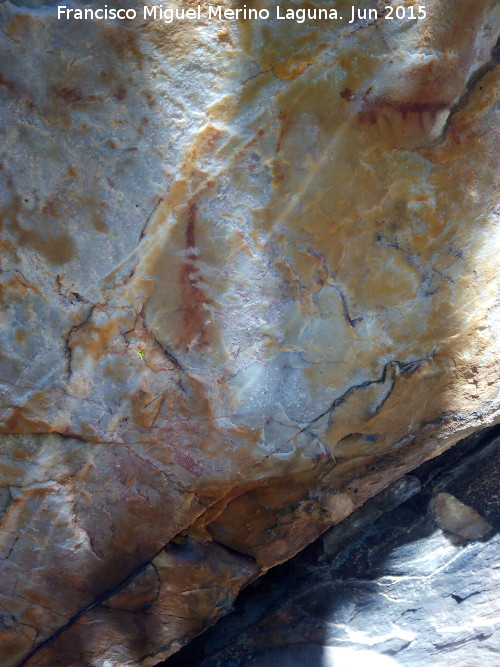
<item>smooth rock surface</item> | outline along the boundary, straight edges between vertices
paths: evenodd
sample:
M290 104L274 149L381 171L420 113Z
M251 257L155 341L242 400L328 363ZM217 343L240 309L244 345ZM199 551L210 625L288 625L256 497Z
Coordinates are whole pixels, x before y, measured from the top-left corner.
M289 558L384 487L467 434L500 420L499 368L498 135L496 50L500 10L495 0L428 0L422 21L255 22L207 20L183 22L58 21L53 3L0 1L0 181L1 261L0 370L1 494L0 662L4 665L155 665L229 606L239 588L275 564ZM181 583L172 579L178 558L193 565ZM347 15L349 3L339 0L334 6ZM182 619L171 611L176 598ZM187 589L192 602L184 614Z
M165 667L333 667L371 665L393 667L498 665L500 654L500 579L498 566L500 554L499 435L490 434L479 442L461 443L458 458L450 451L388 487L288 563L271 571L242 594L232 612L213 628L164 663ZM452 506L468 518L473 515L490 529L481 536L458 537L439 525L443 519L435 513L436 499L454 498Z

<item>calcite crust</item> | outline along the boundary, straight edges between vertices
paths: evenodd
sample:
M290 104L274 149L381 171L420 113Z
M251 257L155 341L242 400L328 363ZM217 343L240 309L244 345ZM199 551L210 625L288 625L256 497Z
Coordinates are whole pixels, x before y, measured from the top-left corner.
M55 7L41 2L0 2L0 192L1 254L0 374L1 494L0 662L3 666L86 665L155 665L227 610L240 588L277 563L287 559L388 484L474 430L500 421L499 320L497 46L500 12L495 0L428 0L425 20L384 21L384 3L362 2L359 6L379 9L380 19L334 22L255 21L203 18L187 22L58 20ZM314 2L349 16L349 2ZM179 0L178 7L195 7L191 0Z

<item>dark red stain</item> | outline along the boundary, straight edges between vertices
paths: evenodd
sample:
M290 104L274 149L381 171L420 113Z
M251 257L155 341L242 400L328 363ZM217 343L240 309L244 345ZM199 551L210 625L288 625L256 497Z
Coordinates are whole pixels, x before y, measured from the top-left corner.
M411 119L412 116L416 116L420 129L425 130L425 116L427 116L432 124L435 122L437 114L450 106L449 102L444 101L430 102L404 101L397 101L390 99L379 99L373 104L359 112L358 117L361 123L377 124L380 116L387 110L400 114L404 122Z
M187 471L196 477L200 478L204 477L204 470L196 460L189 454L183 451L183 447L181 444L171 441L169 449L175 462Z
M280 113L279 118L280 124L280 128L277 139L276 144L276 153L280 153L283 142L287 134L289 134L290 130L292 126L292 120L284 113Z
M405 122L412 120L412 117L416 117L420 129L425 130L425 116L433 125L438 113L450 107L450 103L444 100L434 101L400 101L389 98L380 98L373 100L368 99L371 88L362 95L356 96L348 87L339 93L341 97L348 102L359 101L361 109L358 113L358 119L360 123L377 124L380 117L387 111L399 114Z
M119 101L123 101L126 97L127 92L125 88L121 86L116 88L115 88L113 92L113 96Z
M196 217L197 208L196 204L192 204L189 211L188 222L186 229L186 245L187 249L195 249L196 247L195 233Z
M186 243L186 256L181 265L179 281L181 290L183 324L180 344L189 350L195 345L201 347L208 345L207 325L208 313L204 306L211 302L200 285L200 279L199 271L196 265L197 256L196 249L196 222L197 208L196 204L190 204L185 235Z
M52 88L52 92L57 99L63 102L67 105L76 108L84 108L96 100L98 96L92 95L84 95L82 91L79 88L66 86Z
M0 72L0 86L2 86L8 89L11 93L15 91L15 86L13 82L4 78L2 74Z
M434 119L437 113L449 107L449 103L444 101L434 102L396 102L388 99L385 103L387 107L401 114L405 120L408 114L416 114L421 115L425 113L430 114Z
M61 87L54 89L54 94L60 99L65 102L69 104L75 104L81 102L84 98L82 91L80 89L71 87Z

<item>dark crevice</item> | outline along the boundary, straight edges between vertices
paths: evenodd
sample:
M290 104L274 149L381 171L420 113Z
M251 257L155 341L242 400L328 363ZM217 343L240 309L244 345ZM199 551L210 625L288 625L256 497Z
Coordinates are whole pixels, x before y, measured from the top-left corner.
M315 423L325 416L332 413L338 407L345 403L350 396L357 391L378 384L384 384L389 378L389 373L394 374L390 378L394 387L396 377L395 373L397 368L403 374L412 374L420 367L423 362L432 359L436 352L435 348L430 354L420 358L406 362L401 362L397 360L392 360L386 363L380 378L373 380L368 380L359 384L352 386L336 399L332 403L329 407L313 420L303 429L298 433L303 433ZM390 393L384 399L384 403L387 398ZM378 410L383 406L379 405Z
M476 591L472 593L463 597L462 598L460 595L452 594L449 596L454 599L457 604L460 604L467 600L471 597L480 594L480 591Z
M91 603L75 614L69 619L67 623L56 631L49 637L33 649L17 666L22 667L28 663L34 655L35 655L46 646L54 641L64 632L68 629L83 615L98 606L104 603L115 594L119 592L129 584L133 579L144 571L161 552L166 547L162 547L152 558L143 563L135 569L123 580L115 586L109 589L102 594Z
M175 356L165 345L161 343L152 331L148 328L146 324L145 318L143 315L139 317L141 317L142 323L147 334L151 337L154 342L161 350L163 354L173 365L176 369L185 372L185 369Z
M159 197L158 201L151 212L150 213L147 217L145 222L141 230L139 237L139 242L141 241L146 234L148 225L156 212L162 203L163 203L164 199L163 197Z
M67 381L69 382L71 378L72 374L72 350L70 346L70 341L73 334L83 328L90 320L94 312L96 305L92 304L88 312L83 320L78 324L73 326L64 337L65 347L65 354L67 362Z
M257 561L250 555L246 553L241 552L229 546L224 543L212 538L213 543L227 551L229 554L234 555L241 559L241 558L252 561L254 564Z
M354 328L365 318L362 316L352 318L350 312L348 300L346 295L343 290L338 284L328 264L324 255L320 252L310 247L305 247L304 249L315 258L320 260L321 265L329 280L326 284L334 289L338 294L341 300L343 309L343 314L346 321L350 327Z
M458 100L451 108L441 133L433 145L439 145L445 141L454 117L454 115L466 107L473 92L476 87L480 82L489 72L493 71L500 61L500 36L492 50L490 60L483 65L470 76L462 93Z

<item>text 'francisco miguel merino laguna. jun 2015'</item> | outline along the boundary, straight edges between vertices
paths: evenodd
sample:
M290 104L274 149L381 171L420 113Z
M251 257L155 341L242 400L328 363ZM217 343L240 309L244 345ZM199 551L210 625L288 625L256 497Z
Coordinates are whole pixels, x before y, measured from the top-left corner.
M417 20L426 18L425 4L404 5L387 5L380 10L372 8L360 8L354 5L341 13L333 8L314 8L297 6L289 7L279 4L269 9L257 9L244 6L237 8L225 8L220 6L200 5L188 8L173 7L161 5L144 5L139 8L114 8L107 5L94 8L77 8L61 5L57 6L57 19L62 20L149 20L171 23L179 21L218 20L240 21L245 20L282 20L303 23L307 21L342 21L349 24L362 20L374 21L378 19L391 20Z

